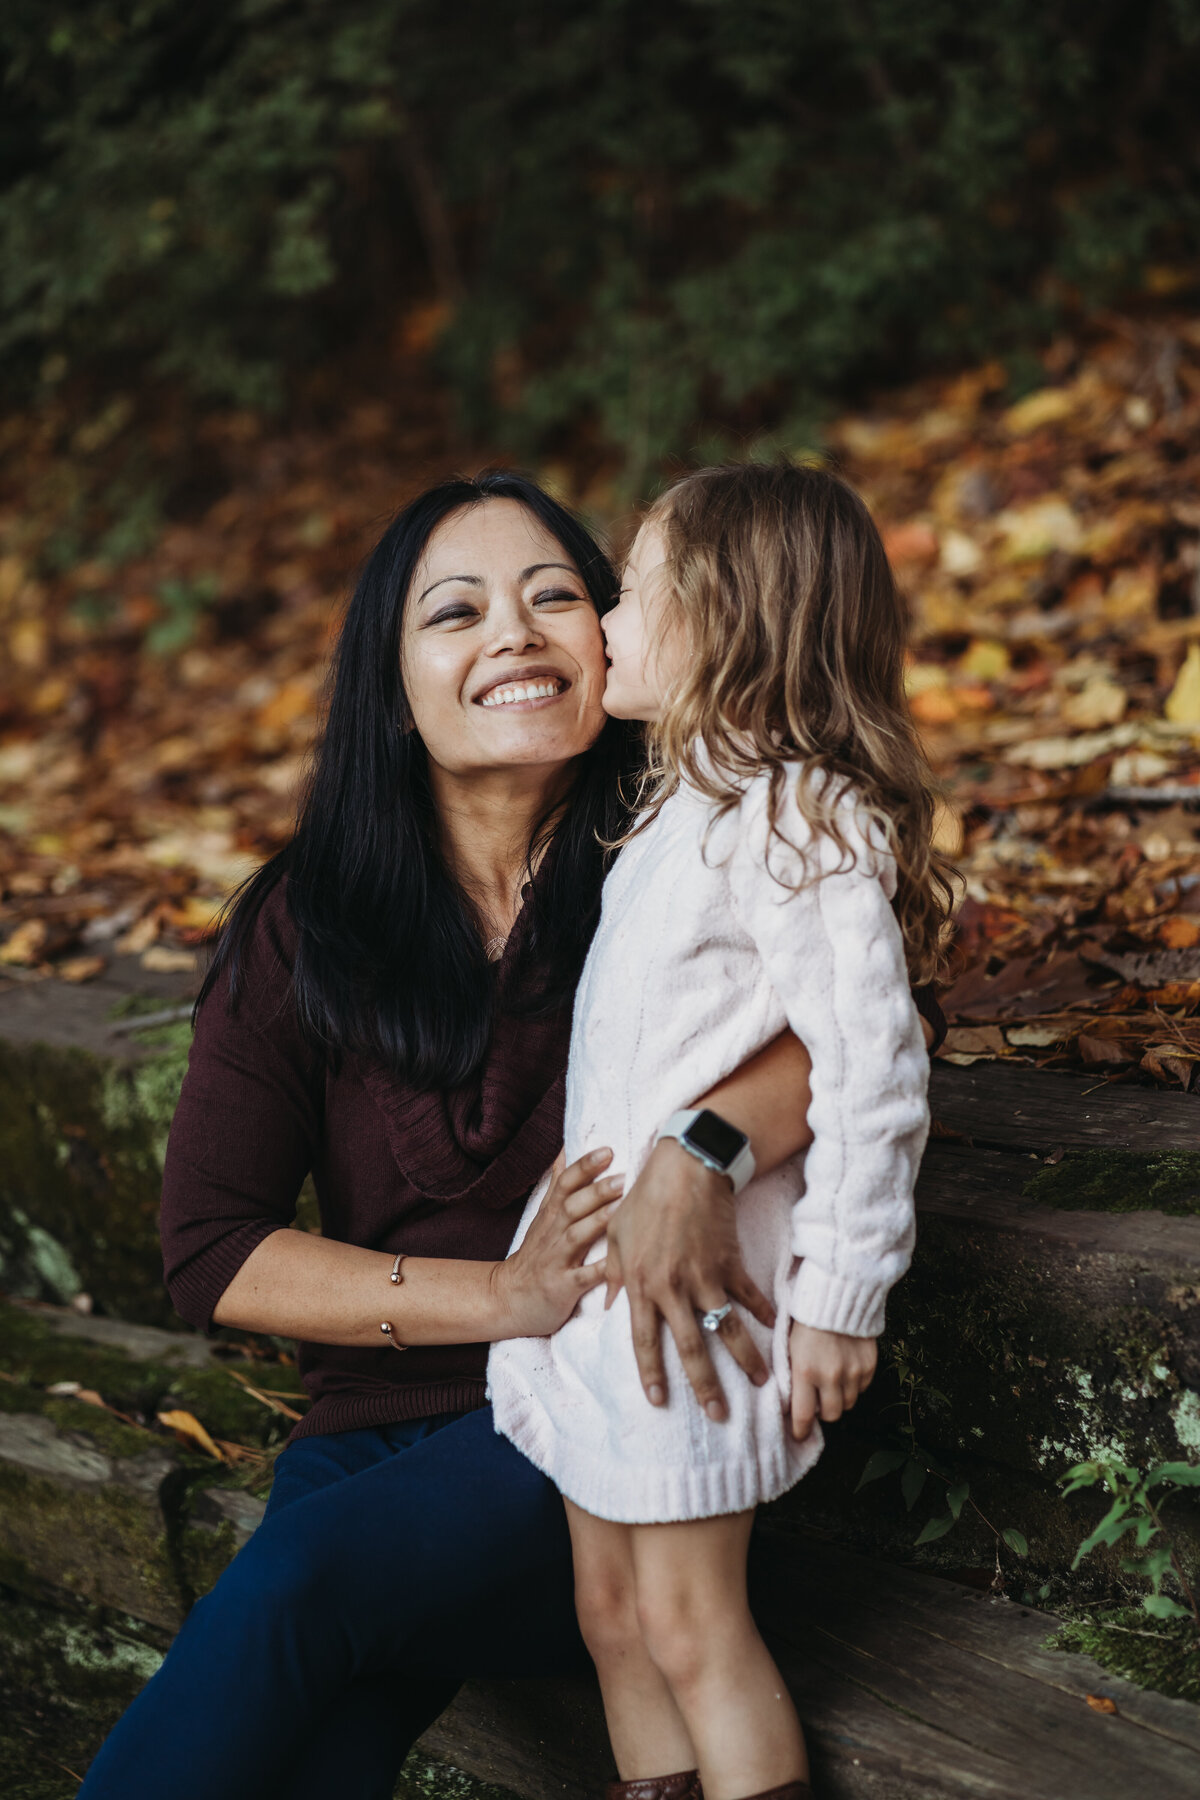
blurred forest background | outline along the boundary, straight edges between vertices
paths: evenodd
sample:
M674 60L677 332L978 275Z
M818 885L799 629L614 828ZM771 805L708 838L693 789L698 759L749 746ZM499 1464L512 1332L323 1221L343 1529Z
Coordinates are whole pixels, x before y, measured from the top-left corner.
M0 979L93 981L117 954L187 978L229 885L288 838L332 631L356 563L398 503L449 468L520 459L607 529L675 468L721 455L832 455L872 500L913 607L912 705L947 793L941 834L965 871L950 1056L1027 1056L1189 1086L1200 1054L1200 117L1200 0L658 0L462 0L452 10L428 0L7 0L0 26L0 930Z

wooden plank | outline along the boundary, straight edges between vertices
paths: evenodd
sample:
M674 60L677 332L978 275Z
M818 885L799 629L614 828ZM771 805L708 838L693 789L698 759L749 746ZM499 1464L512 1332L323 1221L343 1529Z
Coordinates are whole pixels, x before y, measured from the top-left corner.
M812 1751L815 1783L824 1800L1130 1800L1152 1791L1157 1800L1193 1800L1200 1787L1200 1708L1144 1692L1083 1657L1056 1654L1043 1646L1058 1620L917 1571L885 1565L770 1527L760 1527L755 1547L755 1608L802 1715ZM471 1683L423 1742L470 1773L509 1787L532 1800L589 1800L612 1767L593 1683ZM1088 1692L1115 1700L1116 1715L1097 1713L1085 1702Z
M1097 1078L992 1062L961 1068L935 1060L931 1072L930 1097L934 1118L981 1145L1048 1153L1054 1149L1100 1147L1150 1151L1168 1148L1200 1149L1200 1096L1109 1083L1097 1088Z
M916 1191L920 1212L956 1219L969 1226L1019 1233L1025 1242L1057 1247L1068 1252L1132 1258L1139 1263L1184 1268L1200 1267L1200 1215L1177 1215L1151 1211L1108 1213L1044 1207L1022 1196L1021 1190L1042 1163L1036 1155L932 1140L927 1148Z

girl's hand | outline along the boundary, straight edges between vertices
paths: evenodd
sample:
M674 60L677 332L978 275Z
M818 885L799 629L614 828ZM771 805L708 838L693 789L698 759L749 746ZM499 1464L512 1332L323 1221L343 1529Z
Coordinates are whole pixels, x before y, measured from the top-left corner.
M792 1387L791 1406L791 1429L797 1442L809 1437L817 1417L832 1423L853 1405L874 1377L877 1360L877 1340L821 1330L794 1321L790 1327L789 1342Z
M634 1348L642 1385L652 1405L665 1405L667 1394L661 1336L664 1319L672 1332L688 1379L708 1416L719 1422L727 1416L727 1406L697 1314L734 1299L767 1327L774 1325L774 1308L745 1271L737 1236L736 1201L728 1178L707 1168L669 1138L658 1143L622 1203L610 1228L606 1259L609 1306L622 1285L628 1290ZM768 1371L743 1321L734 1312L727 1317L719 1333L727 1349L756 1386L768 1380Z
M609 1148L590 1153L565 1170L560 1156L555 1165L554 1178L520 1248L511 1257L495 1265L493 1281L503 1327L496 1338L551 1335L569 1317L581 1295L605 1280L605 1261L584 1265L584 1256L605 1230L625 1184L622 1176L599 1178L613 1156Z

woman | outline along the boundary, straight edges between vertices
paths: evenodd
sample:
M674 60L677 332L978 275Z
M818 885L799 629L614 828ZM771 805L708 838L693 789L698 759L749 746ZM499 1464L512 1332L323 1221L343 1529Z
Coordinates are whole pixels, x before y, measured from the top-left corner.
M232 915L198 1004L195 1042L168 1149L162 1215L165 1279L180 1314L207 1333L222 1325L296 1337L312 1406L278 1459L267 1517L212 1590L193 1607L164 1664L101 1747L80 1792L90 1800L390 1799L406 1751L470 1674L533 1675L585 1664L573 1614L569 1543L556 1491L493 1428L483 1397L488 1342L557 1327L604 1265L583 1265L614 1204L599 1154L563 1173L520 1254L504 1261L524 1200L561 1145L563 1084L573 988L596 919L605 840L620 834L619 781L635 750L599 705L607 671L599 620L615 598L611 568L581 525L532 483L504 472L436 486L401 512L368 562L344 623L328 725L293 843L249 884ZM669 1141L659 1147L610 1226L608 1270L629 1287L639 1367L648 1393L664 1384L659 1331L665 1316L701 1403L720 1414L724 1399L696 1315L727 1293L767 1323L773 1311L740 1266L730 1184ZM699 1096L749 1135L760 1168L770 1168L806 1143L806 1053L787 1035L708 1096ZM322 1237L286 1230L309 1170L321 1202ZM721 1337L750 1380L768 1373L735 1313Z

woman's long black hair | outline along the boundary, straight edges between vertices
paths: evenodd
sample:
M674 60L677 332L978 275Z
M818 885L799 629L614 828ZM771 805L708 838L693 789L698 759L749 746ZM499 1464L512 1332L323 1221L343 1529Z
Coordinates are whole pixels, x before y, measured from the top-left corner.
M580 521L526 476L503 469L435 485L400 511L368 559L346 614L335 658L331 703L291 841L233 896L196 1008L224 973L235 1005L248 945L264 900L286 873L286 903L299 935L292 978L298 1015L307 1038L335 1058L344 1050L381 1059L404 1079L422 1088L460 1085L481 1067L491 1032L496 983L470 906L438 851L425 747L410 723L401 672L401 624L412 578L433 530L451 513L493 498L518 501L554 536L578 568L600 615L616 602L616 580L609 560ZM540 1011L563 1004L573 991L596 921L606 856L598 840L613 841L625 824L621 778L636 761L636 737L628 728L610 719L595 744L581 756L566 810L536 833L529 855L546 843L545 860L533 890L522 956L538 973L531 1004Z

